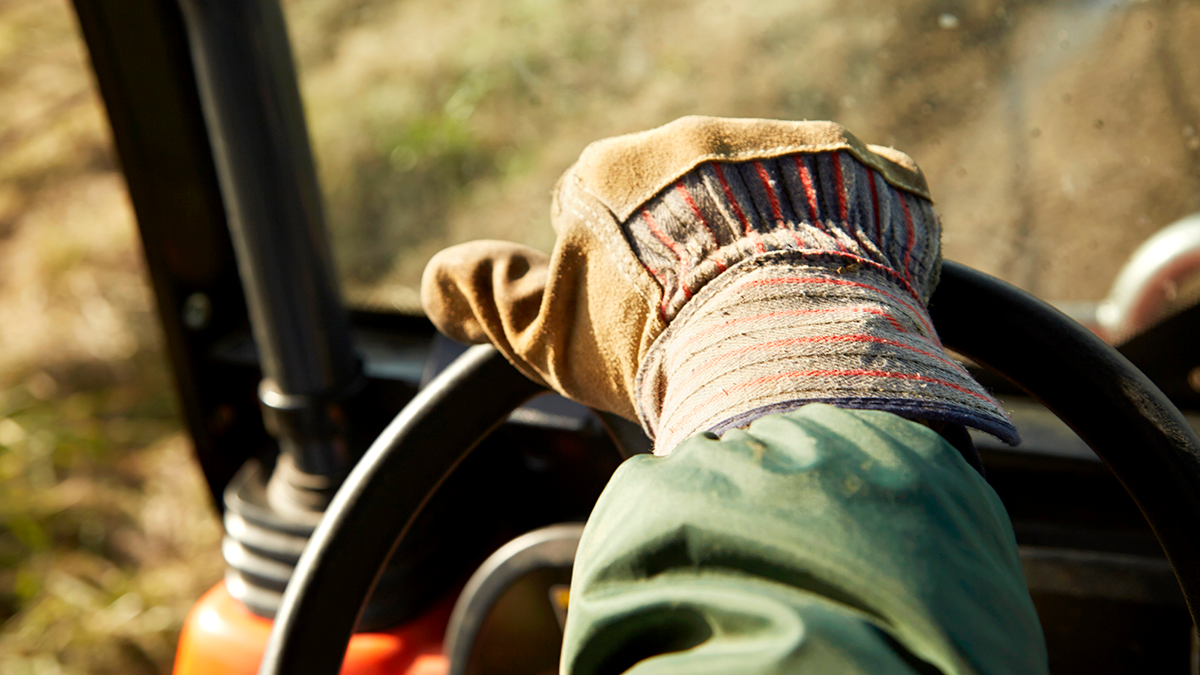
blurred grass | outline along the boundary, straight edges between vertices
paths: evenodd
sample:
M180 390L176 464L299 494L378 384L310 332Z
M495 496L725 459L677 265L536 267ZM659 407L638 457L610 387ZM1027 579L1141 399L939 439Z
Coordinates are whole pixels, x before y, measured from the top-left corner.
M947 255L1055 300L1094 300L1103 297L1128 253L1157 229L1200 208L1200 48L1189 36L1200 30L1200 5L1162 0L981 0L947 5L936 0L766 0L744 4L725 0L539 0L487 1L294 0L286 5L343 281L351 298L410 308L424 261L442 246L482 236L522 241L547 251L554 241L548 222L549 189L589 141L663 124L684 114L838 120L867 142L895 146L912 155L925 171L946 226Z
M169 673L179 628L194 599L220 577L219 527L179 423L146 282L131 209L111 151L107 125L67 3L37 0L29 2L0 2L0 534L0 674Z

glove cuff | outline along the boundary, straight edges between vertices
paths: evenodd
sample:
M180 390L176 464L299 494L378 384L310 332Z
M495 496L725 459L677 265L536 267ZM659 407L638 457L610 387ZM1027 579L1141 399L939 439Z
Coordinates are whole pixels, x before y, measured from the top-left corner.
M656 454L667 454L688 436L701 431L721 433L768 414L793 410L809 403L822 402L848 408L890 411L905 417L955 422L991 433L1014 445L1020 438L998 402L946 354L931 323L922 298L890 270L868 260L844 254L778 251L743 260L711 282L687 303L650 349L637 377L637 412L645 429L656 439Z

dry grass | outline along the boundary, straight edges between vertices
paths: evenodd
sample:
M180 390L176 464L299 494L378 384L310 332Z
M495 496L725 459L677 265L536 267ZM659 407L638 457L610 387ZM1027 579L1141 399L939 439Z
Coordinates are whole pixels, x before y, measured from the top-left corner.
M340 265L348 293L362 300L412 308L411 286L428 256L446 244L485 235L549 248L548 189L589 140L665 123L682 114L838 119L868 141L894 145L912 154L926 170L947 227L948 255L1058 299L1100 298L1131 248L1166 223L1200 208L1200 57L1200 7L1193 3L1090 0L1061 3L985 0L959 4L950 20L934 0L685 1L537 0L288 0L288 10ZM162 672L169 669L176 632L190 603L219 576L218 529L176 419L127 196L112 157L105 122L67 4L62 0L0 0L0 621L0 673Z
M0 2L0 261L0 515L0 671L7 674L156 673L169 671L177 633L192 601L220 575L219 529L178 423L143 270L131 209L110 149L106 123L66 2Z
M662 124L684 114L838 120L869 142L893 145L911 154L924 167L944 220L948 255L1059 301L1104 297L1121 261L1152 232L1200 208L1200 60L1193 37L1200 29L1200 7L1193 3L1110 0L1055 2L984 0L946 5L931 0L685 1L452 0L445 2L303 0L289 3L308 105L344 276L354 291L382 284L404 298L430 254L447 244L481 236L522 240L549 249L548 188L590 140Z

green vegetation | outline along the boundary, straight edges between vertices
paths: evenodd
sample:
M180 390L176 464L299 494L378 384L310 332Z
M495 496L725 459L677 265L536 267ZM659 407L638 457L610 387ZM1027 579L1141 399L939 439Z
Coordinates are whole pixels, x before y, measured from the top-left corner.
M0 533L0 672L10 675L169 672L178 632L193 601L220 576L219 527L179 423L144 274L131 211L110 149L105 121L67 3L42 1L0 3L0 268Z
M220 575L220 562L214 551L219 534L184 438L180 435L160 355L150 351L132 358L125 373L94 369L90 372L58 372L55 378L43 370L1 393L6 415L0 422L0 613L5 622L0 637L0 670L6 673L153 673L166 671L173 657L175 639L192 601Z
M949 6L926 0L887 2L669 0L616 2L551 0L418 2L295 0L286 3L343 279L353 299L412 307L412 289L428 256L447 244L479 237L515 239L549 250L548 189L589 141L648 128L687 114L839 120L865 141L893 146L911 154L925 170L946 225L948 255L1056 300L1102 298L1126 255L1154 231L1200 207L1200 68L1190 36L1200 29L1200 6L1175 2L981 0Z

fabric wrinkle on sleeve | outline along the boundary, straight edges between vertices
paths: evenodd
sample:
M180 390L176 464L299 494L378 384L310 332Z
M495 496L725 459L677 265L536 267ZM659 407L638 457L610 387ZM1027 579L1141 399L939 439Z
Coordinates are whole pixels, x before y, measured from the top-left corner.
M818 672L843 673L1046 673L1047 659L1040 625L1027 591L1010 522L996 494L947 442L932 430L889 413L813 404L788 413L771 415L719 439L695 435L668 457L636 457L620 467L592 513L576 561L562 663L562 672L583 675L618 673Z

